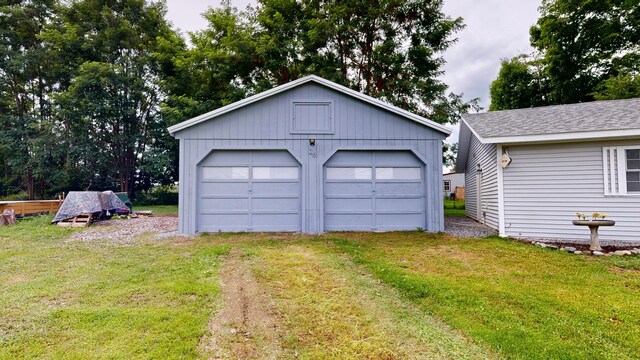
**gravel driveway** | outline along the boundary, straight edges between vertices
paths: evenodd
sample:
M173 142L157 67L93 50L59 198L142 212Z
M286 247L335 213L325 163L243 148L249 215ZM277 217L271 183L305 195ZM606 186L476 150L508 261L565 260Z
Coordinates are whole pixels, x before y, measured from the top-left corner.
M497 231L466 217L456 217L453 216L449 217L445 217L445 232L454 236L472 238L479 238L498 234Z
M146 233L175 233L178 225L178 217L146 217L148 218L120 219L102 221L92 224L87 230L76 233L69 238L70 241L78 241L89 242L99 240L107 240L116 243L130 243L137 237Z

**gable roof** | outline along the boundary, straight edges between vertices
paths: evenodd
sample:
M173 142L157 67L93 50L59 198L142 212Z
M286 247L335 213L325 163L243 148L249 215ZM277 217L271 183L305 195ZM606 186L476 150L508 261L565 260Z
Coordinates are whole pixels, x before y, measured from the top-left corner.
M620 139L634 137L640 137L640 98L633 99L614 100L509 110L463 115L460 125L458 152L456 162L456 169L462 172L466 171L466 164L473 136L484 144L513 144Z
M549 141L576 140L614 138L626 135L640 135L640 98L619 100L597 101L592 102L500 111L463 115L463 119L476 136L484 143L511 143Z
M301 85L312 82L319 84L383 109L391 112L431 128L447 135L451 134L451 130L440 124L380 100L361 93L320 77L314 75L310 75L257 94L193 118L167 128L171 136L180 131L209 120L221 115L235 110Z

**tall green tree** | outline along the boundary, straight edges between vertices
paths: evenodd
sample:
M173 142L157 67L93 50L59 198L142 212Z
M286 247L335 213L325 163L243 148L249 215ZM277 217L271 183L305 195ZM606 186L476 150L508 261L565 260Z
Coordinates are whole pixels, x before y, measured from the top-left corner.
M545 70L549 85L549 101L555 104L571 103L594 100L593 93L598 84L611 77L621 74L638 74L640 70L640 0L544 0L541 9L541 16L530 32L532 45L544 55Z
M538 69L536 60L530 60L525 55L520 55L508 60L502 60L500 70L498 76L490 85L490 94L491 100L489 111L522 108L540 106L545 104L545 94L542 76Z
M596 100L605 100L624 99L640 97L640 75L617 75L619 76L612 77L600 83L593 94Z
M540 9L542 15L530 30L530 40L540 57L533 62L522 55L508 61L503 61L498 77L491 85L491 110L562 104L608 99L639 97L640 93L637 89L637 79L640 74L640 0L544 0ZM531 85L537 82L538 86Z
M53 70L54 66L39 35L55 18L56 1L51 0L35 0L31 1L5 1L0 4L0 158L3 163L4 174L2 187L3 192L25 191L30 199L44 195L51 184L61 177L57 167L52 166L61 155L61 150L55 147L55 141L52 96L60 90L59 82Z
M104 1L100 0L75 1L62 10L63 25L47 32L44 37L52 49L58 49L58 62L66 64L71 75L68 90L57 97L61 127L59 131L68 135L68 139L73 142L69 149L65 166L69 169L76 169L74 184L83 188L96 189L112 188L133 193L137 183L149 176L141 172L149 160L147 156L157 154L155 147L157 140L153 135L165 130L165 125L159 113L161 103L164 99L163 82L172 66L159 51L183 46L182 40L176 35L165 18L166 8L164 2L150 2L143 0ZM163 166L157 163L146 169L154 169L161 172L160 178L168 178L162 172L174 172L171 161ZM160 156L152 160L157 162L168 161L167 157Z
M460 94L447 94L447 85L438 80L443 62L442 54L455 40L452 36L463 27L461 18L451 18L442 13L442 1L424 0L379 0L375 1L355 0L340 1L334 0L260 0L257 8L239 12L229 7L208 12L209 28L192 35L193 49L187 57L180 59L179 67L183 69L195 69L199 74L196 79L185 77L191 82L172 94L172 100L197 99L195 103L185 102L185 107L192 108L201 104L220 104L288 82L309 74L316 74L422 115L440 123L457 122L460 114L476 103L464 103ZM221 89L217 92L205 91L212 88ZM169 106L176 113L176 106Z

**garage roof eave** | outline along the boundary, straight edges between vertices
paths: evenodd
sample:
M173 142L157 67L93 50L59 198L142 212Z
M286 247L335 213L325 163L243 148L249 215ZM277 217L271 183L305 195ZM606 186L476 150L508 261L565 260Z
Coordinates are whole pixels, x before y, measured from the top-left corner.
M244 99L174 125L168 128L169 133L173 136L177 133L190 127L261 100L277 94L309 82L314 82L325 86L342 93L353 97L396 114L438 131L448 136L452 131L445 126L380 100L361 93L315 75L309 75L266 91L259 93Z

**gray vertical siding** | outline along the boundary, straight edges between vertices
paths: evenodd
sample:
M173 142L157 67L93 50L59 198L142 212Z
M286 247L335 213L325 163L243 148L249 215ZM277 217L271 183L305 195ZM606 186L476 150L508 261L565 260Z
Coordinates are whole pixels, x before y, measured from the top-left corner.
M175 133L180 142L180 233L192 233L196 232L196 213L197 165L212 151L224 149L245 149L249 150L280 149L289 151L302 165L302 202L303 218L302 231L316 233L323 232L323 165L338 150L409 150L425 163L426 210L425 229L433 232L442 231L444 227L442 191L442 143L446 134L317 84L305 84ZM326 113L318 112L319 118L326 119L300 123L302 127L318 126L323 128L320 134L310 134L293 131L292 102L306 100L331 101L333 118L327 123ZM316 146L310 146L308 139L316 139ZM331 131L326 131L326 126L332 126Z
M513 162L503 173L505 212L505 228L507 236L546 239L565 239L588 242L589 238L588 229L571 225L576 212L589 214L593 212L606 213L609 218L616 221L616 226L609 228L601 228L600 233L602 241L640 241L640 196L604 196L604 172L602 147L610 146L640 145L640 138L636 141L534 145L509 146L508 150Z
M496 146L495 144L483 144L473 135L471 135L465 174L465 212L468 217L483 222L488 226L497 230L499 229L498 184L498 160ZM481 198L482 203L477 205L477 165L480 164L482 169ZM478 218L477 213L478 205L484 214L484 218Z

